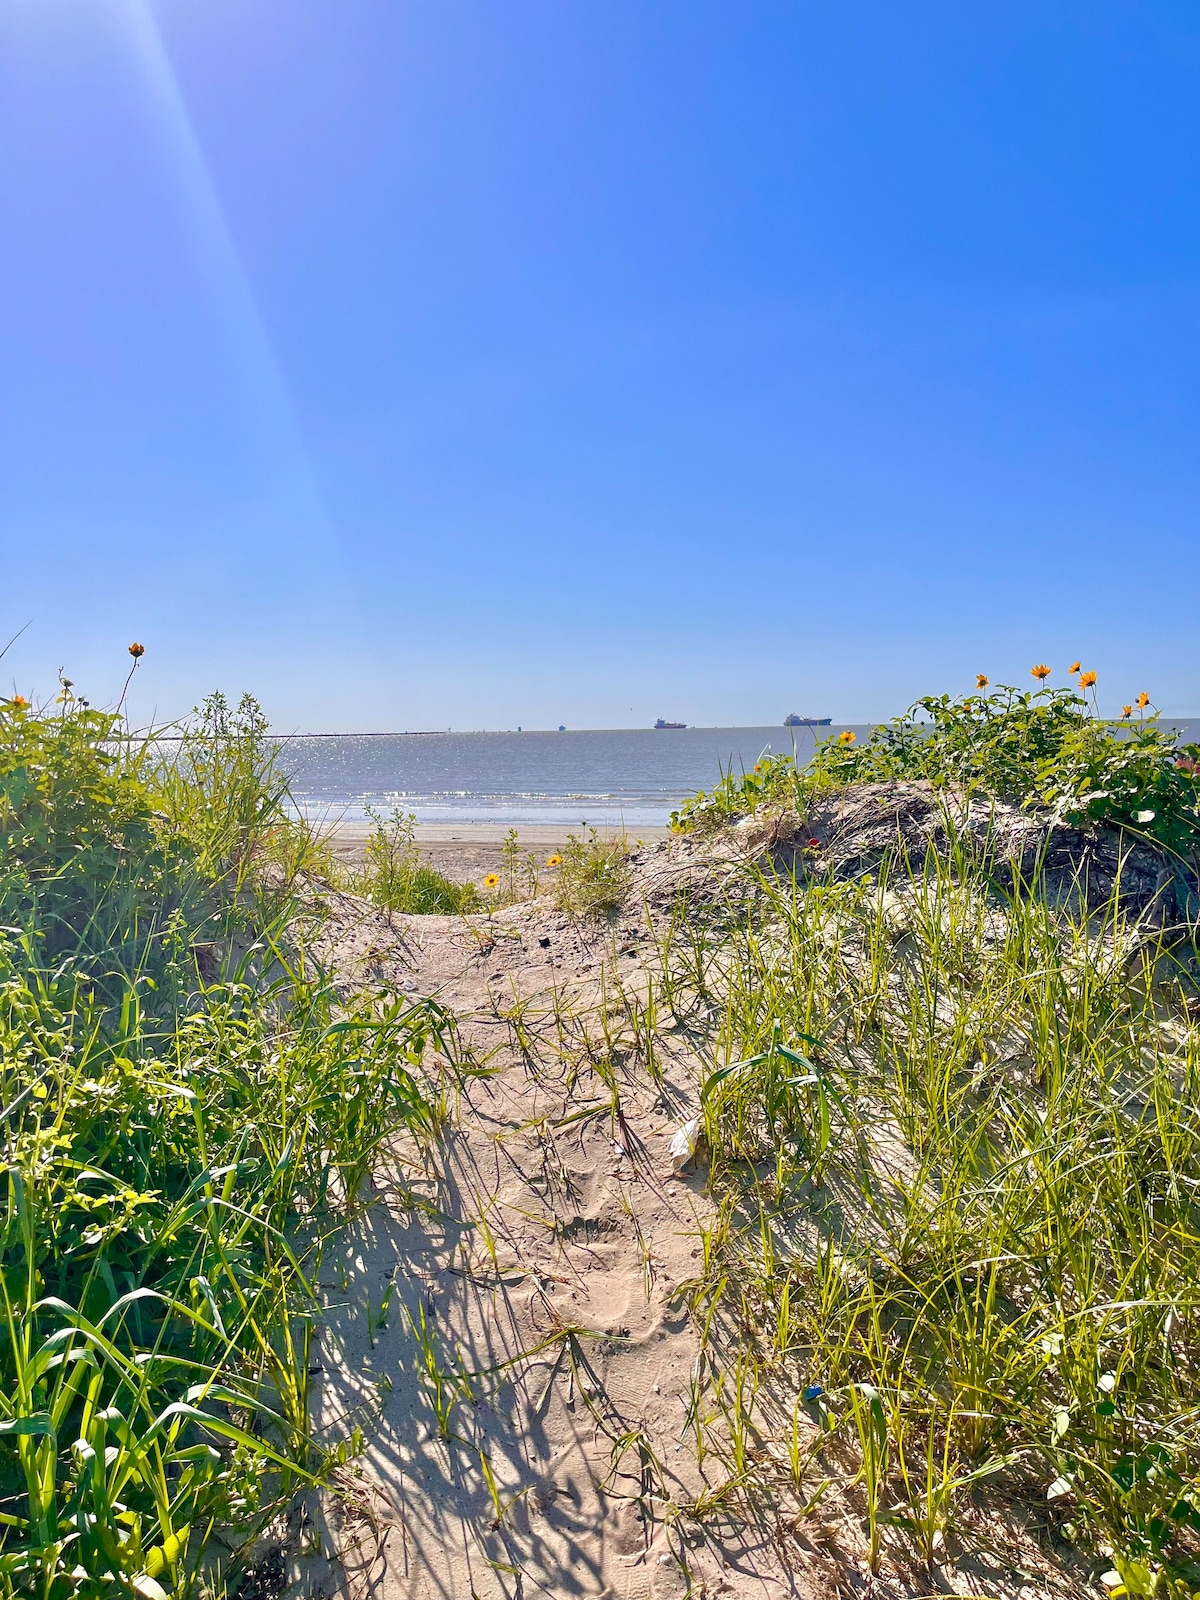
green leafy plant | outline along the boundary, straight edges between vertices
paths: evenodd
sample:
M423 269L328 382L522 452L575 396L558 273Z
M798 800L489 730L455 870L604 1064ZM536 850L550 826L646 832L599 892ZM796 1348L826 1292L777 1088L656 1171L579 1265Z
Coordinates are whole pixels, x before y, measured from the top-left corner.
M586 838L571 834L562 849L560 862L556 866L553 890L557 902L562 909L574 915L601 915L622 903L628 883L628 846L624 835L602 839L596 828L590 828Z
M1195 769L1200 749L1177 746L1173 733L1154 714L1137 721L1106 722L1093 714L1087 697L1068 688L1025 691L1004 687L989 695L924 697L907 713L860 745L831 739L820 746L812 764L810 781L843 783L922 778L934 784L980 791L1017 804L1050 809L1071 826L1105 821L1135 828L1175 851L1191 850L1200 834L1200 790Z
M670 826L676 832L707 831L746 814L765 802L795 804L802 794L802 780L794 758L790 755L765 753L750 771L734 772L732 768L723 771L712 793L703 791L687 800L680 809L671 813Z
M671 817L677 831L710 828L746 814L765 801L802 810L816 796L832 787L871 782L925 780L937 787L988 795L1031 808L1047 810L1072 827L1104 822L1134 829L1178 854L1190 854L1200 837L1200 746L1177 746L1173 732L1154 713L1111 723L1098 717L1087 697L1069 687L1028 691L1002 686L991 694L922 697L905 715L879 727L861 744L848 731L823 741L805 767L785 755L764 756L748 773L725 772L713 792L698 794Z
M66 953L82 953L108 962L144 957L149 937L164 921L163 912L183 895L189 851L186 842L159 828L154 796L134 766L120 758L118 717L74 703L48 715L38 715L20 696L0 703L0 889L5 921L21 925L49 963Z
M363 870L351 876L352 885L382 908L412 914L450 914L467 912L476 908L479 895L472 884L459 884L439 873L423 859L415 838L415 815L394 809L386 818L368 808L373 827L365 843Z
M217 1560L213 1529L235 1550L347 1449L315 1438L308 1417L308 1378L316 1305L309 1283L327 1236L360 1206L365 1178L401 1132L416 1150L438 1139L445 1113L426 1061L453 1051L451 1022L432 1002L411 1004L387 992L341 998L288 942L290 906L271 843L286 834L293 859L307 847L303 823L287 814L286 785L254 702L210 701L176 748L133 737L117 715L93 711L65 690L56 708L39 713L18 697L0 704L0 1134L5 1151L0 1239L0 1593L143 1595L186 1588L200 1566ZM217 935L225 939L225 977L202 979L192 950Z
M125 738L125 754L153 795L166 836L184 842L202 872L236 894L246 887L260 894L267 886L290 890L299 874L325 866L326 858L320 839L292 806L282 744L271 736L266 718L254 697L244 694L234 707L220 692L207 697L175 736L162 737L167 730L152 730L138 741Z

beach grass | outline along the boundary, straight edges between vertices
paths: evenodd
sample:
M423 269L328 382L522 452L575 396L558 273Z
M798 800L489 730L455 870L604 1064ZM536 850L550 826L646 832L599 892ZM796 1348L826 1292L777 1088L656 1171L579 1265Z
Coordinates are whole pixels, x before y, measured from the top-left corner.
M254 701L207 700L172 748L72 699L39 711L16 697L0 703L0 1082L7 1190L0 1287L0 1594L222 1592L275 1516L359 1448L354 1433L329 1442L309 1422L316 1268L333 1234L360 1209L371 1172L429 1158L457 1101L455 1020L434 1003L339 986L312 964L294 930L319 914L307 885L332 878L388 911L462 915L549 893L555 912L603 927L638 915L648 949L633 978L602 965L584 1003L559 984L544 1015L516 995L503 1016L528 1073L551 1061L585 1117L607 1117L620 1150L635 1150L625 1099L637 1073L668 1103L664 1057L693 1062L703 1212L692 1278L676 1287L698 1340L685 1419L706 1489L676 1504L646 1436L597 1403L616 1478L635 1480L644 1514L664 1520L685 1576L687 1539L735 1513L786 1541L815 1536L910 1593L946 1592L964 1555L1004 1572L1036 1560L1047 1588L1178 1598L1200 1591L1200 1200L1200 968L1196 948L1197 762L1155 720L1105 724L1080 688L938 700L861 744L835 735L806 770L780 757L722 781L679 813L678 830L715 838L719 869L698 897L643 903L626 841L578 837L546 862L511 847L484 893L447 882L420 860L410 817L379 818L352 884L290 802L278 752ZM963 826L965 801L982 795L1156 854L1180 915L1169 926L1115 885L1100 902L1036 857L1003 871ZM946 803L938 838L916 852L900 836L859 871L835 867L815 837L791 853L723 851L721 830L740 819L801 821L813 805L863 785L917 784ZM413 1327L441 1437L454 1429L464 1390L418 1317Z
M628 865L629 843L624 833L603 837L592 827L585 836L570 834L553 866L553 892L559 908L574 916L593 916L608 913L622 903L627 892L629 877Z
M415 815L394 808L386 815L367 808L372 826L364 845L362 862L337 870L330 863L325 874L384 910L414 915L466 913L477 909L481 899L473 883L458 883L437 871L424 859L415 836Z
M207 701L173 748L75 700L68 687L57 705L38 711L16 696L0 703L0 1116L5 1144L5 1218L0 1267L0 1592L55 1596L221 1589L273 1515L353 1448L353 1439L328 1447L309 1428L309 1375L317 1308L310 1284L325 1241L359 1206L366 1177L401 1137L415 1151L437 1139L445 1111L425 1066L433 1050L452 1051L450 1020L433 1004L373 994L341 997L287 937L300 876L322 860L322 847L290 809L278 757L254 702Z
M1131 1571L1190 1556L1200 1524L1200 1422L1194 1373L1200 1300L1198 1040L1189 1007L1194 971L1118 914L1056 911L1034 892L1000 896L986 877L934 861L890 863L872 883L762 881L757 909L710 944L696 927L686 959L665 958L671 1006L710 1063L701 1094L715 1213L688 1299L704 1339L704 1383L725 1423L705 1441L750 1492L803 1504L848 1454L873 1570L885 1542L928 1567L955 1540L979 1539L985 1506L1056 1545ZM1164 960L1182 981L1168 986Z
M739 1494L803 1519L840 1482L861 1524L866 1563L875 1572L885 1560L932 1574L955 1554L1032 1539L1049 1555L1116 1594L1192 1594L1200 1579L1200 1407L1196 1379L1200 1306L1200 1043L1196 931L1130 911L1119 879L1107 904L1093 905L1035 869L1002 880L973 842L956 839L949 808L944 846L912 858L898 843L873 870L847 880L821 868L816 839L799 875L756 866L728 902L675 920L661 943L657 1001L688 1033L705 1063L700 1099L714 1213L688 1299L704 1344L693 1411L697 1450L718 1454ZM1153 843L1182 903L1194 903L1198 826L1195 750L1180 750L1152 716L1131 727L1101 723L1082 693L1009 691L923 704L926 726L910 716L856 749L851 737L831 738L807 772L780 758L724 781L676 819L681 829L712 829L760 807L804 808L848 784L921 780L958 796L999 795L1069 826L1120 825L1129 845Z

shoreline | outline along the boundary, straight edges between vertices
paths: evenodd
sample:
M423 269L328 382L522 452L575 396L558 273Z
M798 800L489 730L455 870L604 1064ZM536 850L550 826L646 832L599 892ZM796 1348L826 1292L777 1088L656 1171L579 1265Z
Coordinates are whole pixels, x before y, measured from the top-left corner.
M414 837L423 857L440 873L460 883L495 870L502 864L504 842L510 828L515 831L522 857L531 853L539 856L562 849L570 836L586 837L590 830L576 825L551 823L523 824L463 822L419 822L414 825ZM367 821L345 820L330 825L324 832L338 861L349 863L362 860L365 843L374 826ZM652 843L672 836L669 828L662 825L623 828L615 825L597 825L596 835L604 841L625 837L632 848L636 842Z

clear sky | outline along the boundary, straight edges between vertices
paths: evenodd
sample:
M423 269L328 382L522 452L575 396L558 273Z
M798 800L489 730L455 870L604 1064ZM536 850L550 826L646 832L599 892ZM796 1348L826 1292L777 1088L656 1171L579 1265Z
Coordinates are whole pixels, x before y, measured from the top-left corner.
M1095 666L1106 707L1146 687L1168 711L1200 712L1200 11L1194 1L1006 0L1003 5L781 0L0 0L0 633L32 623L0 668L25 693L50 691L59 664L100 701L118 692L132 638L146 644L134 709L174 715L212 687L256 691L279 726L303 729L777 722L789 710L855 721L894 712L921 692L969 688L977 671L1026 684L1032 661Z

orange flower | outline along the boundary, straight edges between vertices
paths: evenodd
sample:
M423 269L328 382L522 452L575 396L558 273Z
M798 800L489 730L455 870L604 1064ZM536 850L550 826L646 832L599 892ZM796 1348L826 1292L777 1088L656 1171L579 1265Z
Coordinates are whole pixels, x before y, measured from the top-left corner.
M1074 675L1080 671L1081 661L1077 661L1068 668L1069 675Z
M979 689L986 688L989 684L989 680L987 676L983 674L977 674L976 682Z
M14 693L10 700L10 704L14 707L19 709L24 708L29 704L28 700L20 694Z
M855 733L851 730L844 730L838 737L838 742L848 746L855 741Z
M1150 696L1145 692L1141 692L1138 696L1136 702L1139 709L1144 709L1150 702Z
M1044 664L1037 664L1031 668L1031 675L1040 681L1044 680L1052 673L1052 668Z
M141 657L145 652L145 647L139 643L135 642L128 647L128 652L135 660Z
M1122 707L1121 715L1123 719L1131 716L1133 707L1130 705L1126 705Z
M1080 674L1079 681L1081 686L1086 689L1094 686L1097 681L1097 673L1094 671L1088 671Z

